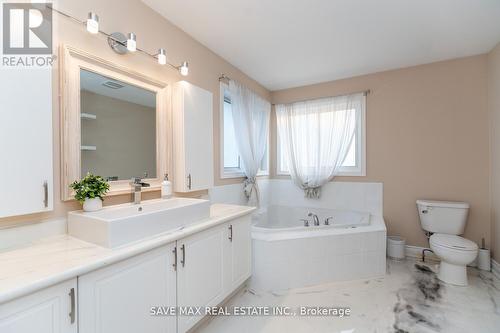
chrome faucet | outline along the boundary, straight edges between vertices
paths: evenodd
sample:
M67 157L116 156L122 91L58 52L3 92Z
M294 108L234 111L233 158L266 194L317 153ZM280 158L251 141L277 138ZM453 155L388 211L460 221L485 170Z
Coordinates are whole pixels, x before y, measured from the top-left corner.
M325 219L324 224L325 225L330 225L330 220L333 220L333 217L329 217Z
M130 183L132 187L134 199L134 204L140 204L142 199L142 187L148 187L151 185L150 184L142 182L142 179L139 177L135 177L131 179L131 183Z
M319 219L317 215L310 212L308 215L308 216L313 218L313 225L315 226L319 226L320 224L320 223Z

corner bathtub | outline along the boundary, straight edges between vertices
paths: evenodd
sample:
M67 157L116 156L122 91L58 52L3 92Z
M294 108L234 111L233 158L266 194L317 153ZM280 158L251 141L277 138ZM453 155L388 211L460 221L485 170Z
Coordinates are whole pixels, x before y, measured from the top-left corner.
M324 283L360 279L381 277L385 275L386 263L386 230L383 218L363 212L302 207L278 206L270 206L254 215L252 229L253 255L253 268L252 287L262 290L279 290L304 287ZM314 226L308 212L318 215L321 225ZM324 225L324 220L328 217L332 217L330 225ZM311 226L305 227L302 219L308 219Z

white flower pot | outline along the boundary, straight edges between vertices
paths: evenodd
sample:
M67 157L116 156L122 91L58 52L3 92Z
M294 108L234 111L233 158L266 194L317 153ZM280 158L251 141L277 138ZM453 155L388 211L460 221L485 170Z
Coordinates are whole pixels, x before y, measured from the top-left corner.
M87 212L93 212L102 209L102 200L99 198L86 198L83 204L83 210Z

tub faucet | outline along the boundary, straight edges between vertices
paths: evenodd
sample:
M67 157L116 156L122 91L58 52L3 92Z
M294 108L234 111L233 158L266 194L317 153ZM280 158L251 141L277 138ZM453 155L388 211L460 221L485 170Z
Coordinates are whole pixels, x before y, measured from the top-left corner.
M148 187L151 185L150 184L142 182L142 179L138 177L135 177L131 179L131 183L130 183L132 187L134 199L134 204L139 204L141 203L142 195L142 187Z
M315 226L319 226L320 224L320 223L319 219L317 215L310 212L308 215L308 216L313 218L313 225Z
M330 225L330 220L334 219L332 218L334 217L329 217L325 219L324 224L325 225Z

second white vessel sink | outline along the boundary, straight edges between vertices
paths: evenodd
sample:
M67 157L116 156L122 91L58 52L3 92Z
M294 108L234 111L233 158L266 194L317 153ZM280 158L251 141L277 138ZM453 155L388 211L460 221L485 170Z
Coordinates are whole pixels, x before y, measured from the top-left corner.
M111 248L166 232L177 230L208 218L210 214L210 201L197 199L183 198L173 198L164 200L149 200L137 205L128 204L106 207L96 212L75 211L68 214L68 233L72 236L102 246Z

